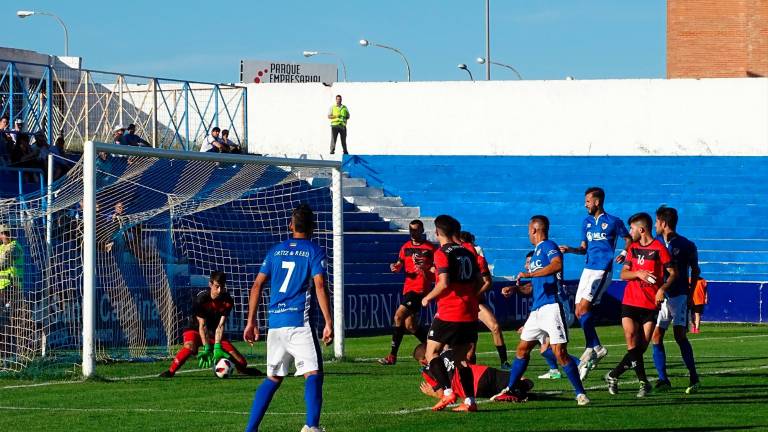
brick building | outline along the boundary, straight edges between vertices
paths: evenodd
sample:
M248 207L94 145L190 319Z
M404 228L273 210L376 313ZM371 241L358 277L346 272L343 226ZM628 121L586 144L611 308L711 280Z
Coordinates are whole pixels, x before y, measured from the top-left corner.
M768 0L667 0L667 78L751 77L768 77Z

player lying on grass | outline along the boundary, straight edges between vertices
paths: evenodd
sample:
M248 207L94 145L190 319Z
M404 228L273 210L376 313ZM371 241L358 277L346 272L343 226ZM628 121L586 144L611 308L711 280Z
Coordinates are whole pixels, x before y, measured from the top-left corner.
M475 397L489 398L498 393L507 386L509 379L509 372L482 365L470 364L466 365L472 373ZM421 370L423 380L420 386L421 393L440 400L443 396L443 391L430 371L425 356L426 344L419 344L413 352L414 359L424 366ZM453 390L457 392L458 397L462 399L466 396L453 363L453 354L449 347L440 354L445 364L453 385ZM526 378L521 378L513 390L517 400L510 399L509 402L522 402L527 400L529 391L533 388L533 382Z
M514 396L513 391L514 384L520 379L528 366L531 351L543 336L548 336L557 361L563 368L574 389L578 405L582 406L590 403L580 378L576 364L567 353L567 329L564 322L562 306L558 301L558 279L562 279L562 255L556 243L548 239L549 221L545 215L531 216L528 227L529 240L535 247L529 271L520 273L517 279L531 279L533 302L529 316L525 324L511 369L510 380L507 387L491 399L495 401L505 401Z
M219 271L213 271L209 280L209 289L201 291L196 295L193 304L193 310L189 320L187 329L183 333L183 347L176 355L168 370L161 373L160 377L171 378L183 365L189 357L196 354L199 368L208 368L215 364L222 358L228 358L234 363L238 371L243 374L257 376L263 376L262 372L255 368L248 368L246 359L226 338L224 331L227 318L234 305L234 301L226 289L226 274ZM198 350L202 345L203 351Z

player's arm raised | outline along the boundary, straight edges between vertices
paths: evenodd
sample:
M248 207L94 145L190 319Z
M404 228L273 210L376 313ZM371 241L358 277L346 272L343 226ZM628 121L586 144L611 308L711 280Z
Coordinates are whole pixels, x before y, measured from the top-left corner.
M322 339L326 345L332 341L333 337L333 319L331 314L329 297L325 285L324 274L316 274L313 278L318 303L325 322Z
M259 273L256 278L249 293L249 301L248 308L247 323L243 333L243 339L247 342L251 344L259 338L259 331L257 323L257 311L263 285L268 276L263 273Z

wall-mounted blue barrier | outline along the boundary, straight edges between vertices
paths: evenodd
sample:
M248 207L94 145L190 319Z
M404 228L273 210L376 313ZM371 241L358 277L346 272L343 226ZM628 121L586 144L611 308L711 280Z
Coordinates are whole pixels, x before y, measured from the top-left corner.
M704 310L703 321L764 323L768 317L768 283L720 282L708 282L709 303ZM392 318L401 300L401 293L371 285L359 286L345 292L345 327L349 336L360 336L386 333L390 331ZM527 318L531 302L530 297L513 296L508 299L503 297L500 291L502 287L509 283L495 281L493 289L487 294L487 305L492 308L499 322L506 331L516 330ZM597 309L599 320L605 324L618 324L620 320L620 309L625 283L620 281L614 281ZM429 324L434 314L434 304L427 310L422 310L421 324ZM567 290L571 295L569 299L571 305L578 281L566 281Z

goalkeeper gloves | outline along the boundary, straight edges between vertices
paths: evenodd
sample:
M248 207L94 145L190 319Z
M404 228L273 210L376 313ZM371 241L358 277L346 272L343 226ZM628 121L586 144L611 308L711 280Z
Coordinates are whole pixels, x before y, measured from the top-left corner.
M203 350L197 354L198 363L198 367L203 368L207 368L211 367L212 363L212 353L210 345L205 345Z
M220 359L225 358L229 359L230 355L226 352L223 349L220 343L216 343L215 345L214 343L213 356L213 364L217 363Z

